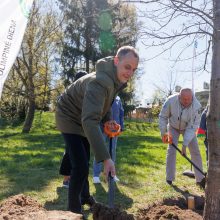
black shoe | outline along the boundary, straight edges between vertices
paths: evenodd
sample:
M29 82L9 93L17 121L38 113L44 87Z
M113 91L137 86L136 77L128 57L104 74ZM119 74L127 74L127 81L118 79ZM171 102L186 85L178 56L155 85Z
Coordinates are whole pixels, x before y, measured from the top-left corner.
M203 189L205 189L206 181L205 176L201 181L196 183L197 185Z
M90 197L86 199L82 199L81 202L82 205L86 205L85 204L91 207L95 204L97 203L94 197L92 196L90 196Z
M167 184L172 185L172 181L168 180L166 180Z

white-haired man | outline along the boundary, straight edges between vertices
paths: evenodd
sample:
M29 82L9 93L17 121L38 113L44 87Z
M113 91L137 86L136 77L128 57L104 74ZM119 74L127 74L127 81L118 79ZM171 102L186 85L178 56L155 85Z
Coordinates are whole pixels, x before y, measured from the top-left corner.
M202 170L202 160L197 141L196 135L196 131L199 125L200 119L200 113L201 105L193 94L192 90L188 88L184 88L177 94L170 96L165 102L159 115L159 126L161 133L162 139L163 141L168 133L172 136L172 142L177 146L180 134L184 135L183 136L182 154L186 154L186 147L188 147L191 155L192 161L197 165L200 170ZM176 150L170 143L167 150L166 165L166 179L167 183L171 185L175 179L176 163ZM205 188L205 179L204 175L199 172L195 167L194 169L196 182L200 187Z

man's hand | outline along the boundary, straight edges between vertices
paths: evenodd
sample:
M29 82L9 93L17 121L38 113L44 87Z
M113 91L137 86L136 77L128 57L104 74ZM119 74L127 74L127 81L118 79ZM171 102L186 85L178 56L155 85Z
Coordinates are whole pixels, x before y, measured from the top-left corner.
M182 146L182 150L181 151L183 156L184 154L186 157L186 146Z
M162 135L162 142L168 144L166 143L172 144L172 136L170 134L166 133Z
M107 179L110 172L112 177L113 177L117 174L116 173L114 162L110 159L106 159L108 160L104 160L104 173L106 177L106 179Z

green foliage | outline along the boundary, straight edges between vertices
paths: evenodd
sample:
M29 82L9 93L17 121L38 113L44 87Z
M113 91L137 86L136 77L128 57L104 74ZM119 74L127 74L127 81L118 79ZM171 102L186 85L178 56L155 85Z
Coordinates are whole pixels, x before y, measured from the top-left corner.
M27 27L25 32L20 51L7 80L5 84L2 97L1 112L1 116L10 120L25 120L23 132L29 132L31 128L35 109L48 110L51 102L51 92L53 83L52 80L52 75L55 68L55 58L54 54L58 53L60 38L62 38L61 30L59 22L59 17L57 11L51 5L52 2L48 1L36 0L33 4Z
M148 112L148 118L152 118L157 119L159 116L159 112L160 114L161 108L163 106L159 105L153 105L152 107Z
M124 115L125 117L129 117L133 110L134 112L135 108L135 105L130 105L125 103L123 106L124 110Z
M121 99L123 105L124 111L124 113L125 117L129 117L133 110L134 111L135 109L135 105L131 104L128 104L132 102L130 101L133 100L133 86L132 82L129 82L127 88L119 92L119 95Z
M112 1L102 0L88 0L84 1L74 0L67 1L63 0L59 0L58 4L60 8L66 16L64 21L65 31L62 54L60 58L63 70L61 74L62 74L64 82L68 85L73 80L75 75L78 70L85 70L88 72L94 70L96 61L102 57L115 55L118 48L123 45L130 45L135 46L137 35L138 26L136 12L134 7Z
M41 114L37 112L33 125L33 130L28 134L21 134L22 125L14 127L7 126L1 127L0 132L0 201L12 195L23 193L33 197L43 204L45 208L55 210L55 209L66 210L67 204L67 190L61 187L62 183L62 178L58 172L61 160L64 150L64 142L59 132L55 129L54 114L49 112ZM179 196L182 192L188 190L191 194L201 193L200 189L195 186L195 180L182 176L182 170L190 169L190 165L184 158L177 154L177 174L175 183L178 190L165 184L165 171L166 145L162 144L157 124L144 123L125 121L125 130L118 140L116 165L117 175L121 181L116 184L115 205L128 212L135 214L140 207L145 207L152 202L173 196ZM92 161L90 164L90 176L89 176L91 192L96 198L100 202L107 204L107 197L108 186L101 174L102 184L98 185L92 184ZM202 155L205 166L205 150L201 141L200 142ZM86 206L85 206L88 219L93 219ZM91 155L91 161L94 156Z

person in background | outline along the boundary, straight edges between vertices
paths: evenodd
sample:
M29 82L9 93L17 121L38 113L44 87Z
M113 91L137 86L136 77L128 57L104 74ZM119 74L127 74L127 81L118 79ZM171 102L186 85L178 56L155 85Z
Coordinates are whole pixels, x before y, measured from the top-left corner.
M177 94L170 96L165 102L159 115L159 126L163 142L169 134L171 135L173 144L174 143L177 147L178 143L179 137L182 133L183 136L182 153L186 155L186 147L188 147L191 155L192 160L202 171L202 160L197 141L196 135L196 131L199 125L200 119L200 112L201 106L199 102L193 94L191 89L187 88L183 88L178 95ZM176 150L170 143L168 146L166 161L166 179L167 183L171 185L175 179L176 165ZM194 168L196 182L200 187L205 188L205 177L198 170Z
M65 188L69 188L69 183L71 171L71 165L68 153L65 150L61 163L59 173L64 176L63 183L63 187ZM74 82L80 78L88 74L86 71L78 71L75 76L74 81Z
M119 96L117 96L114 101L111 108L111 115L112 113L111 119L121 126L121 131L125 130L124 129L124 111L121 100ZM100 178L100 176L99 178L102 168L102 163L97 163L94 157L93 166L93 182L94 184L101 183ZM117 136L113 138L112 139L112 159L115 164L116 161L116 150L118 137ZM116 182L119 181L118 177L116 176L115 175L114 179ZM109 139L103 132L103 135L105 135L106 140L110 140Z
M199 127L197 131L197 137L205 137L204 142L204 144L206 148L206 155L207 167L208 165L208 147L207 132L207 124L206 119L209 106L208 104L205 109L204 109L202 113Z
M111 105L118 92L122 90L126 85L128 81L134 74L139 62L139 56L135 48L128 46L124 46L119 49L114 57L107 57L97 61L96 68L96 72L85 75L70 85L60 97L57 104L56 113L56 126L60 131L64 139L71 164L71 171L68 194L68 210L73 212L82 214L82 205L85 204L92 206L97 202L90 194L88 177L89 173L90 147L92 148L96 161L104 163L104 172L107 179L109 173L113 178L116 174L115 166L108 151L100 126L101 121L105 118L103 122L108 121L112 124L116 122L110 120L110 115Z

